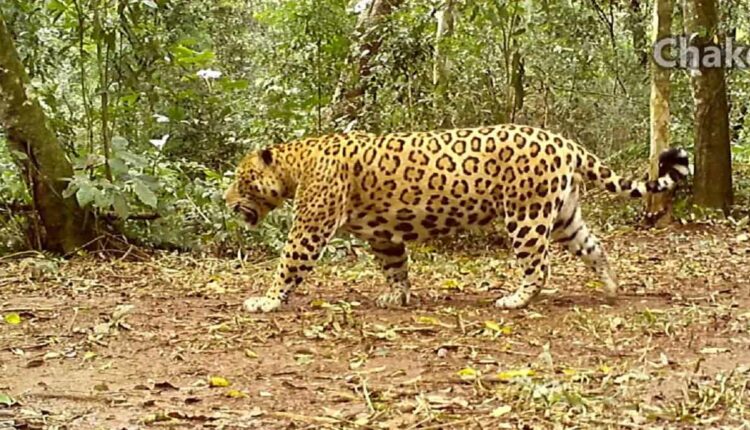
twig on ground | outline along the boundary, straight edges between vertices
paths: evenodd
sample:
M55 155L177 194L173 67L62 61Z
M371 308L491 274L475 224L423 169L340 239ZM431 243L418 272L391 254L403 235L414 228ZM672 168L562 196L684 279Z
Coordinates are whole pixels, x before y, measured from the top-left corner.
M362 387L363 396L369 409L371 414L375 413L375 409L370 398L369 392L367 386L367 382L366 378L361 378L361 389Z
M72 333L79 311L78 312L78 307L73 307L74 313L72 318L68 326L68 332L71 333Z
M459 426L475 421L475 417L449 422L445 422L424 427L419 427L422 430L432 430L441 429L445 428L449 426ZM418 426L422 423L416 423L418 424L409 428L410 430L418 428Z
M312 423L325 424L338 424L342 421L331 417L315 416L310 416L298 414L287 412L272 412L267 415L275 418Z

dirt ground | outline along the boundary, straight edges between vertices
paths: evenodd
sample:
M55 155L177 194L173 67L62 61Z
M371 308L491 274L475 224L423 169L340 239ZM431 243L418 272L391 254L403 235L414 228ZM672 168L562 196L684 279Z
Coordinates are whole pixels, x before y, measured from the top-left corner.
M658 231L620 230L601 235L621 282L622 296L614 306L605 305L593 273L561 251L555 251L550 289L527 310L503 311L492 308L492 300L514 287L518 274L504 250L485 242L450 252L438 252L440 245L416 246L412 253L412 277L418 303L407 309L378 310L373 299L387 288L367 252L355 248L354 255L323 264L280 313L253 316L240 310L244 297L264 291L277 261L251 262L162 254L135 261L102 260L92 257L61 261L17 257L0 259L0 429L259 428L467 429L473 428L750 428L750 242L746 233L724 226L687 226Z

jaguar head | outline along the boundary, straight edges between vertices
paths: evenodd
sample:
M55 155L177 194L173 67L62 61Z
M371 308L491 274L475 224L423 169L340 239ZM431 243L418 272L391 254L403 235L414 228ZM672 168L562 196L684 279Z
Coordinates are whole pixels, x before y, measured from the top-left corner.
M272 210L283 203L283 183L275 165L272 152L266 149L251 153L244 158L237 169L236 177L224 194L224 200L229 208L242 216L249 226L254 227Z

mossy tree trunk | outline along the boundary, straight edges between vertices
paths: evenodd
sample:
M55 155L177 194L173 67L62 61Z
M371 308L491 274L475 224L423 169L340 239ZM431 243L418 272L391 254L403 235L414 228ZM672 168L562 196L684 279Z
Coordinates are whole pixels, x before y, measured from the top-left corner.
M19 164L26 183L33 198L34 207L44 227L42 246L47 250L67 254L90 242L95 237L93 216L78 206L74 197L64 199L63 192L67 185L66 180L73 176L73 169L56 137L47 124L45 115L38 101L26 91L28 77L19 57L4 19L0 14L0 126L4 131L6 139Z
M697 71L691 73L695 108L695 167L694 190L695 202L700 206L728 211L733 199L729 117L729 110L725 74L722 68L701 68ZM702 51L709 45L722 46L722 42L716 43L715 38L720 38L718 6L716 0L685 0L685 24L687 34L695 34L691 42Z
M362 11L357 24L355 32L356 45L347 61L347 67L343 70L329 108L328 121L333 123L337 127L347 123L351 125L357 123L365 105L365 98L372 89L369 82L372 74L373 61L377 56L383 41L378 29L383 20L402 4L404 0L372 0L367 10Z

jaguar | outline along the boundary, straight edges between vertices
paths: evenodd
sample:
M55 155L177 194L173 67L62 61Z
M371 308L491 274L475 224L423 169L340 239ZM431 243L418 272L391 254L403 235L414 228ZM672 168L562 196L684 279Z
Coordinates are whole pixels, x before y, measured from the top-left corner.
M296 140L251 152L239 163L234 179L224 194L227 206L243 216L248 225L256 226L269 212L289 199L294 199L294 218L278 267L265 296L248 298L243 305L250 312L267 312L279 308L310 273L324 246L340 230L367 242L392 289L377 298L377 306L407 305L411 299L406 243L434 238L472 227L488 226L494 219L502 220L523 277L515 292L499 297L494 304L500 309L524 308L547 283L550 273L550 245L557 242L592 268L602 282L606 300L614 300L619 286L601 244L583 220L579 203L583 181L587 180L612 193L636 198L673 189L689 172L689 156L683 149L669 148L660 154L658 178L650 180L632 180L619 176L583 146L556 133L529 126L507 124L494 126L432 131L382 134L353 132Z

